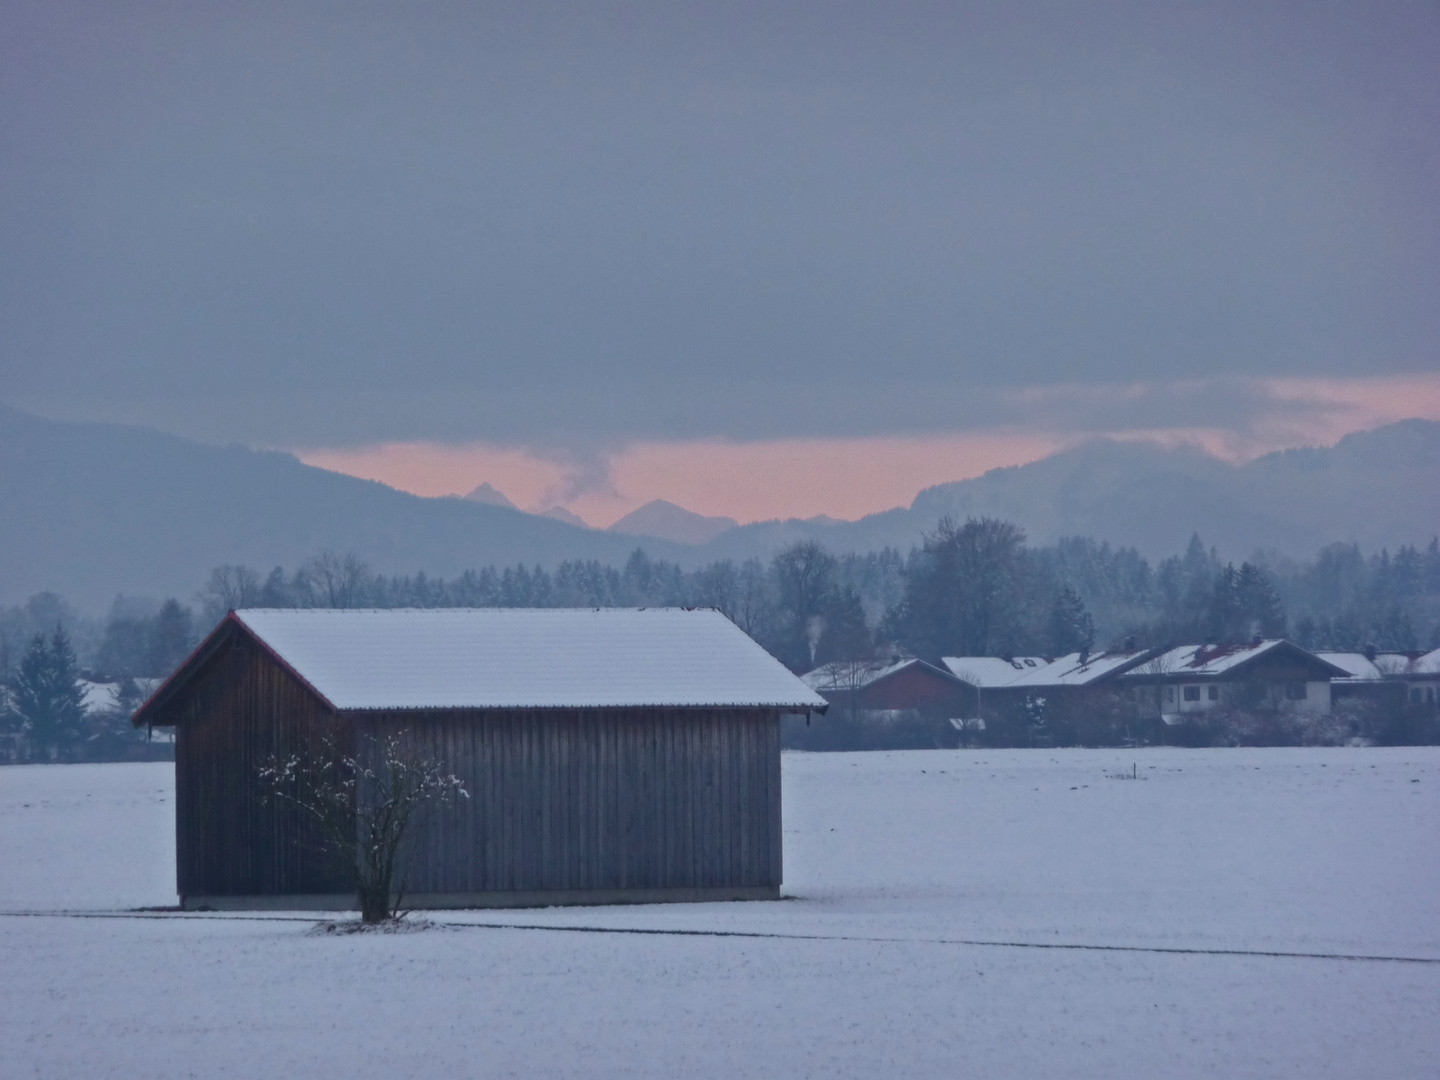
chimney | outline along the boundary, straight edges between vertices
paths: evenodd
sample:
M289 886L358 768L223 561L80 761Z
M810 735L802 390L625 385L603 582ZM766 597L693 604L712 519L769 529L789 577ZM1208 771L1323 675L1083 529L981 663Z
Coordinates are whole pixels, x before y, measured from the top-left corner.
M1377 652L1376 646L1371 642L1364 647L1364 655L1367 660L1368 661L1373 663L1376 658Z
M1079 659L1079 663L1082 668L1089 663L1090 649L1088 645L1080 650Z
M1124 650L1127 652L1133 652L1136 648L1136 639L1134 635L1130 635L1125 638L1124 643Z
M1258 647L1262 644L1264 639L1259 633L1255 633L1251 640L1251 647Z

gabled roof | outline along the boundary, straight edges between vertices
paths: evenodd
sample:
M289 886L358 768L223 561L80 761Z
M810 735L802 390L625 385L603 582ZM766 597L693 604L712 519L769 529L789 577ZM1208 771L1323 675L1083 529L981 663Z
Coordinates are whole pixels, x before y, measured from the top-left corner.
M980 657L942 657L942 661L947 669L960 680L971 686L983 689L994 688L1009 685L1029 672L1044 667L1051 662L1049 658L1032 656L1005 658L984 656Z
M1320 651L1315 653L1317 657L1346 671L1351 681L1378 681L1384 678L1379 666L1362 652L1342 652Z
M338 710L488 708L683 707L755 707L823 711L826 703L721 613L712 609L250 609L231 612L196 652L135 715L137 723L188 679L208 658L207 644L237 631L250 634L329 705Z
M1345 668L1326 660L1284 639L1268 639L1244 644L1224 644L1186 645L1173 648L1157 655L1128 673L1133 676L1176 680L1188 677L1206 678L1235 673L1240 668L1266 656L1289 653L1296 658L1325 670L1328 678L1346 677L1349 673Z
M1396 672L1396 674L1409 675L1440 675L1440 649L1436 649L1412 661L1407 667Z
M1077 652L1058 658L1039 668L1027 671L1008 684L1008 688L1087 686L1130 670L1152 657L1152 650L1130 650L1082 654Z
M881 662L837 662L823 665L800 677L805 683L819 693L856 691L910 668L917 667L953 683L954 677L948 672L917 658L906 658L887 663Z

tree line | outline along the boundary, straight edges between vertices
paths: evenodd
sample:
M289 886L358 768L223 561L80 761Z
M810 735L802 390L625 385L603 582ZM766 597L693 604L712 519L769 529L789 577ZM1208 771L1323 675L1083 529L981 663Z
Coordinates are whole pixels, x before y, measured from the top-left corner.
M278 566L265 573L243 565L217 566L189 602L117 597L106 619L86 619L53 593L36 594L23 605L0 609L0 679L5 689L0 731L66 732L55 745L82 737L68 690L55 690L50 714L40 708L37 687L74 685L80 675L118 684L132 713L142 681L166 676L228 609L247 607L525 607L708 606L720 609L794 672L822 664L892 655L1060 655L1081 649L1247 639L1253 634L1288 636L1307 649L1412 650L1440 647L1440 541L1365 556L1355 544L1331 543L1306 563L1262 552L1236 565L1193 536L1185 551L1153 564L1134 549L1078 537L1036 547L1015 524L986 517L959 522L946 518L905 555L892 548L868 554L834 554L813 540L792 544L768 559L724 560L688 570L637 548L622 567L578 559L555 566L484 567L449 578L378 574L354 554L323 551L292 571Z
M0 677L8 677L34 638L64 628L83 668L104 679L160 677L169 672L228 609L246 607L512 607L711 606L720 609L793 670L802 671L827 661L861 659L887 650L916 655L1058 655L1084 648L1116 647L1131 637L1140 645L1287 635L1306 648L1342 650L1420 650L1440 646L1440 542L1364 556L1356 544L1329 544L1307 563L1263 551L1239 563L1223 560L1196 535L1182 552L1153 564L1134 549L1070 537L1051 545L1031 546L1019 526L981 517L961 523L945 518L906 555L892 548L868 554L835 554L814 542L793 543L767 560L722 561L688 570L637 548L622 567L578 559L547 568L522 565L473 569L452 578L378 574L354 554L323 551L291 571L278 566L265 573L243 565L217 566L189 601L117 597L105 619L85 619L53 593L37 594L20 607L0 608Z

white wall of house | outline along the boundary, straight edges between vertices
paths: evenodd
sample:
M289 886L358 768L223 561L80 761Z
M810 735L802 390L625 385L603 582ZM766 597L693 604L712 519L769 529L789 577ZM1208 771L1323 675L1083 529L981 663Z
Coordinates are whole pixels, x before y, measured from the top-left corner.
M1244 684L1213 681L1167 683L1160 688L1162 715L1179 715L1201 712L1241 700ZM1284 710L1324 714L1331 710L1330 684L1327 680L1298 683L1272 683L1267 685L1267 696L1270 702Z

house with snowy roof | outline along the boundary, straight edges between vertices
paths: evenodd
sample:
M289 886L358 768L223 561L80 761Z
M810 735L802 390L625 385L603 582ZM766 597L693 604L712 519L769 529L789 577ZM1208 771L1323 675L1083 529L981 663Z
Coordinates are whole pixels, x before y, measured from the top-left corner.
M1081 651L1058 657L944 657L943 662L951 673L976 689L978 698L993 706L1012 705L1028 697L1081 699L1088 693L1110 684L1120 675L1140 665L1154 655L1154 650L1127 648L1113 651Z
M1331 694L1332 704L1349 699L1373 702L1382 707L1391 708L1403 705L1407 696L1403 673L1411 665L1413 654L1393 652L1380 652L1372 647L1360 652L1315 651L1317 657L1344 670L1348 675L1331 679Z
M1407 686L1407 701L1414 706L1421 706L1432 710L1440 708L1440 647L1413 660L1399 675Z
M843 714L909 712L946 719L966 715L965 709L973 694L967 686L949 672L916 657L889 660L842 661L825 664L802 676L803 681Z
M1119 682L1145 696L1168 724L1180 723L1195 714L1223 706L1252 709L1270 706L1282 710L1323 714L1331 711L1331 681L1350 677L1349 671L1284 639L1257 639L1244 643L1185 645L1161 651L1120 676Z
M779 732L781 715L825 711L828 703L717 611L670 609L311 610L232 611L135 714L134 723L175 729L177 888L184 908L348 908L355 900L307 842L306 823L295 810L263 797L260 770L273 755L324 740L355 748L397 736L459 778L470 795L416 823L409 845L405 903L416 908L776 898L782 881Z

